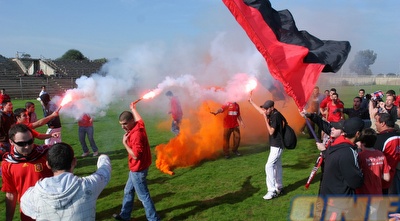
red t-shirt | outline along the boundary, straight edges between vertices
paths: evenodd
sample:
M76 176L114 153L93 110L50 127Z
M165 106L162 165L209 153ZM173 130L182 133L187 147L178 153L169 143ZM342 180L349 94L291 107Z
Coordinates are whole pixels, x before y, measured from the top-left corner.
M390 172L390 176L391 180L389 182L385 181L383 181L383 189L385 189L389 188L395 175L397 163L400 162L400 137L398 136L392 136L385 141L382 151L385 154L387 161L391 168Z
M389 173L390 167L387 162L386 158L382 152L378 150L368 150L366 149L358 154L358 160L361 171L362 170L364 177L364 181L363 186L355 190L357 194L382 194L382 179L384 173Z
M327 104L328 111L328 115L327 120L330 122L337 122L341 120L342 115L342 111L336 111L336 109L340 108L344 108L343 104L341 102L337 102L336 105L333 105L331 101L330 103Z
M172 116L173 119L177 121L181 120L183 116L183 114L180 102L178 98L174 96L172 96L170 100L170 112Z
M133 128L129 131L128 136L128 145L132 150L137 159L133 159L131 155L128 156L129 169L133 172L141 171L148 168L152 162L152 158L149 144L148 139L143 120L139 120Z
M320 104L320 108L326 109L324 108L326 108L328 103L332 101L330 97L331 96L327 96L325 99L324 98Z
M239 105L235 102L228 102L221 107L223 111L224 112L226 113L224 119L224 128L234 128L239 126L238 119L238 118L240 115L240 110Z
M78 122L78 126L83 127L88 127L93 126L93 123L90 116L86 114L84 114Z
M46 165L46 154L43 154L40 158L32 162L27 161L23 162L13 163L4 158L2 162L2 179L3 179L1 191L4 192L15 192L19 195L16 196L18 201L19 202L22 195L29 187L34 186L39 179L53 176L52 172ZM49 147L35 145L35 148L39 148L42 147L47 148ZM10 147L13 149L14 147Z

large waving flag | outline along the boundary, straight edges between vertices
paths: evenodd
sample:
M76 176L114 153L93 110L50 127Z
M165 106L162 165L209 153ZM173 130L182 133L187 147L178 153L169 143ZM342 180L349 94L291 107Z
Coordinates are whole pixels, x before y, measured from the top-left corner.
M222 0L248 35L267 62L269 70L272 76L283 84L287 94L293 98L297 106L302 109L305 105L312 92L321 72L337 72L346 60L351 47L349 42L345 41L341 41L321 40L305 31L299 31L296 26L293 18L291 14L288 10L276 11L271 7L271 3L267 0Z

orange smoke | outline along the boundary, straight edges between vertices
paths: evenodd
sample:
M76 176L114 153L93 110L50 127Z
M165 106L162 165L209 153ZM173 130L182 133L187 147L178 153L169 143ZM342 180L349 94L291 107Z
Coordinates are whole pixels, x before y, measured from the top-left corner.
M184 118L181 125L180 134L176 137L172 138L167 144L161 144L155 147L157 156L156 163L156 167L162 172L170 175L174 174L173 170L180 167L187 167L195 165L204 160L215 159L222 155L223 133L223 123L224 113L215 116L209 113L218 109L223 105L212 101L208 101L201 104L200 107L183 107L185 111ZM240 127L241 135L241 143L238 150L240 151L241 146L248 146L251 144L256 144L265 143L266 148L268 144L268 136L266 126L262 116L254 108L248 101L239 101L241 115L246 127ZM297 108L291 98L285 101L275 101L275 108L283 114L291 126L298 132L305 123L304 119L300 116ZM253 100L261 105L268 99L271 99L271 94L264 88L259 88L253 96ZM164 125L169 125L170 119L168 119L168 123L161 123Z
M178 167L186 167L198 164L201 161L205 159L215 159L219 155L218 151L222 150L222 125L219 117L210 114L209 105L204 102L198 109L198 111L194 113L188 113L190 120L186 118L183 119L181 126L180 134L176 137L172 138L167 144L161 144L156 147L157 156L156 165L159 170L167 174L173 175L172 170Z

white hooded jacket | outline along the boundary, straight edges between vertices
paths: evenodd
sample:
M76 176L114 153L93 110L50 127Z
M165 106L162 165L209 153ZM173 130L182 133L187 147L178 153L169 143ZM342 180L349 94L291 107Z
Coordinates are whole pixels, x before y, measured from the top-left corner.
M101 155L98 159L97 165L98 169L96 172L88 176L80 178L71 173L67 172L61 174L57 176L45 178L38 181L34 187L30 187L24 194L21 199L20 207L24 214L36 220L77 220L95 220L96 210L96 201L101 192L109 182L111 175L111 165L109 157L106 155Z

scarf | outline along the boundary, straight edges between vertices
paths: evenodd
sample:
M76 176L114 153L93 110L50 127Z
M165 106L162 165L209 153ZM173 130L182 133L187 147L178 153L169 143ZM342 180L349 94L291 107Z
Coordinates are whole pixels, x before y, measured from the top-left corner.
M32 151L28 156L24 156L17 151L14 145L13 147L13 151L12 151L4 156L5 160L11 163L12 163L33 162L40 158L44 155L46 154L50 147L49 145L43 145L39 146L34 144L34 147Z

